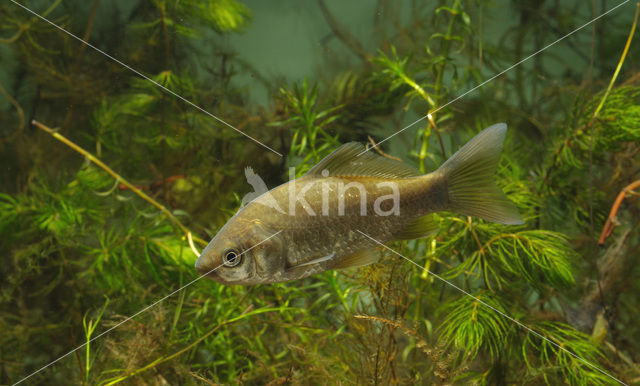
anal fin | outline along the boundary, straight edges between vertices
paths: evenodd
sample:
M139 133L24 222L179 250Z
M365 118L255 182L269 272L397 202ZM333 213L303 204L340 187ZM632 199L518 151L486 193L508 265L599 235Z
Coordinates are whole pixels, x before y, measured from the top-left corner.
M430 236L436 233L439 229L438 224L432 214L419 217L412 222L407 225L404 229L397 234L394 235L394 238L402 240L408 240L426 237Z

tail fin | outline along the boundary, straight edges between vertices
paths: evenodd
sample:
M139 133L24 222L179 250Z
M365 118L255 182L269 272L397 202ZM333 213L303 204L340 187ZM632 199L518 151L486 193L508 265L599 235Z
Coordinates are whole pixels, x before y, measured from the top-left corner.
M493 181L493 176L498 164L507 127L506 123L498 123L487 128L477 135L459 150L441 166L439 170L444 173L447 184L449 202L448 209L461 214L478 217L491 221L506 224L522 224L523 221L516 207L496 185Z

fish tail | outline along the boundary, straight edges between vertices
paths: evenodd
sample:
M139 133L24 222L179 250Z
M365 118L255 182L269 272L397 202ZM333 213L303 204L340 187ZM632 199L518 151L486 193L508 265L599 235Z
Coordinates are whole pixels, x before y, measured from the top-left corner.
M506 123L498 123L487 128L473 138L444 163L438 171L442 173L446 182L448 201L447 209L465 215L478 217L487 220L504 224L522 224L523 221L516 207L494 183L493 177L499 161L507 127Z

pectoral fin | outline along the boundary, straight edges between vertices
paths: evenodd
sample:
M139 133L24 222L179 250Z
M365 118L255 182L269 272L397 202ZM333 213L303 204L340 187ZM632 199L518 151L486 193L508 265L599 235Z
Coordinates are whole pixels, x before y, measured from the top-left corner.
M324 262L330 262L334 257L336 253L331 253L331 254L319 257L311 256L309 260L299 264L287 267L283 273L283 280L292 280L308 276L312 274L321 272L331 268L327 267L327 265L316 265Z
M336 259L335 263L331 265L331 269L339 269L357 267L366 265L371 264L376 262L380 259L381 255L380 251L376 248L369 248L354 253L341 258Z
M412 222L400 232L393 236L397 239L404 240L408 240L426 237L430 236L434 234L439 230L438 225L433 215L427 215L418 218Z
M293 268L302 267L327 261L334 257L336 253L331 253L331 254L314 259L308 261L297 265L291 268Z

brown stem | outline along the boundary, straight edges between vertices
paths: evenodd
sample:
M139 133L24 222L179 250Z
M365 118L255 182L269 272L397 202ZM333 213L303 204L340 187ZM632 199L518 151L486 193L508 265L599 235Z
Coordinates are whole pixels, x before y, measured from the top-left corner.
M16 131L8 137L0 139L0 143L4 142L8 142L12 140L22 131L25 126L25 119L24 112L17 100L10 95L0 83L0 94L4 95L9 101L16 109L20 122Z
M371 144L373 149L374 149L382 156L386 158L387 158L401 162L403 161L398 157L392 156L383 152L377 145L374 140L371 136L368 136L369 141Z
M94 0L93 4L85 30L82 40L84 43L88 42L94 23L97 10L99 4L99 0ZM79 49L76 56L76 61L80 57L86 48L86 44L82 44Z
M324 0L318 0L318 4L326 21L334 33L338 38L342 42L364 61L367 62L372 58L363 48L359 41L342 26L333 16L329 10Z
M615 298L618 296L620 289L625 281L625 275L628 275L629 270L630 258L633 254L629 253L629 249L625 248L625 244L632 233L630 228L626 228L614 241L608 248L597 264L598 275L601 279L597 287L593 288L587 295L583 297L582 304L594 304L603 303L602 293L611 294L610 304L616 304Z
M627 195L627 194L631 195L636 193L632 191L640 187L640 180L637 180L625 187L618 195L613 205L609 215L605 224L602 231L598 244L602 246L606 240L611 234L616 225L615 220L616 215L622 202Z
M589 158L589 208L590 230L593 235L593 175L592 171L593 167L593 161L594 127L593 122L598 118L598 114L604 106L606 100L617 78L628 52L633 38L640 12L640 2L637 2L633 23L626 43L624 49L613 76L600 102L596 108L591 119L590 124L591 128L590 133ZM604 239L610 234L613 229L613 224L610 216L603 230L603 235L605 234L605 230L609 230L605 237L601 236L599 242L600 246L604 243ZM620 202L624 197L624 193L621 199L620 197ZM607 228L607 223L610 226Z
M82 362L80 358L79 351L75 349L75 354L79 368L82 380L82 384L85 385L84 372ZM71 339L72 339L73 347L78 347L76 340L73 334L73 331L71 327L69 327L69 331Z
M483 245L480 241L478 236L473 228L472 223L472 217L468 216L467 217L467 225L469 230L471 231L472 235L476 242L479 249L479 252L483 253Z
M139 184L134 184L135 187L141 190L153 190L166 185L166 184L185 178L185 175L174 175L169 177L155 181L145 185ZM120 183L117 187L120 190L128 190L129 188L125 185Z
M447 160L447 156L445 150L442 137L440 131L435 122L433 118L432 114L428 114L427 117L430 123L433 127L436 134L438 138L441 149L442 155L444 160Z

